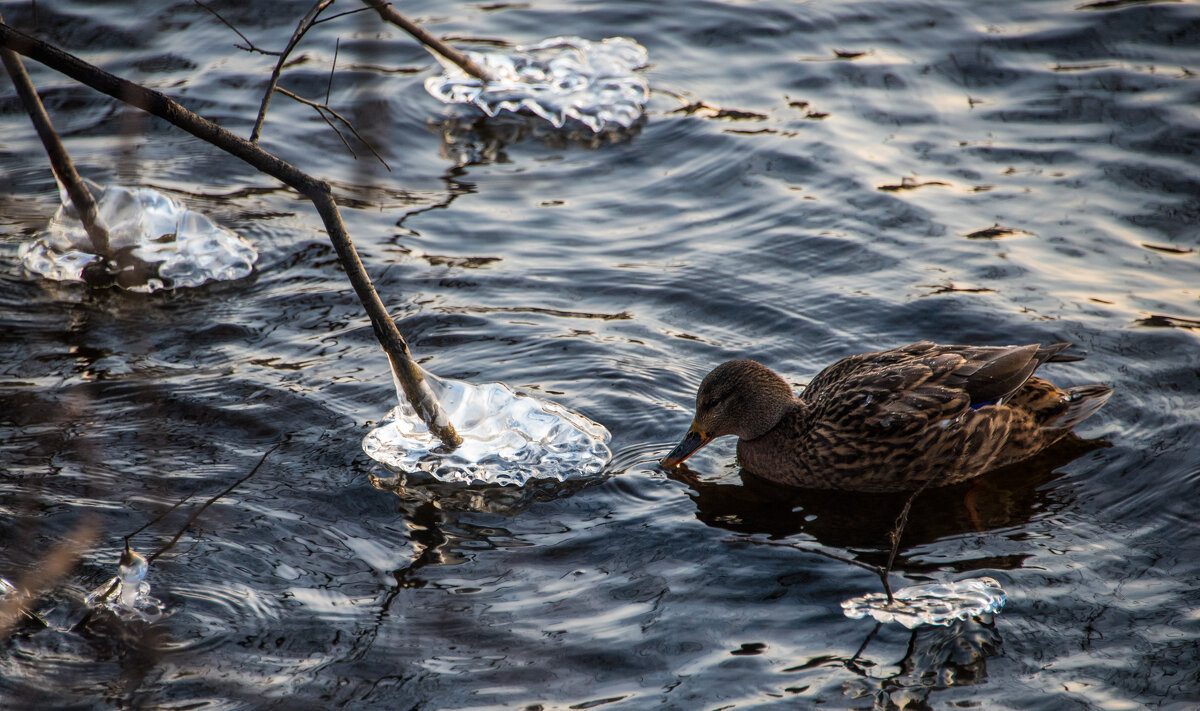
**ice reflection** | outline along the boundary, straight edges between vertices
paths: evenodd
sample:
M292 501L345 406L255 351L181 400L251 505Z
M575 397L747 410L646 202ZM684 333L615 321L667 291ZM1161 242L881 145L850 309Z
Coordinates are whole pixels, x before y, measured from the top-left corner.
M367 434L361 446L370 457L401 473L425 472L442 481L463 484L523 485L534 479L562 480L599 474L612 456L607 444L611 436L604 427L557 404L515 392L503 383L474 384L425 376L464 443L452 452L445 452L440 441L432 434L403 397L378 427Z
M987 659L997 653L1002 641L989 614L980 617L956 621L948 626L921 626L912 632L905 655L900 661L872 663L861 658L880 625L873 631L855 657L845 665L860 676L845 682L844 693L854 699L873 698L875 708L928 708L930 693L941 689L978 684L987 678ZM898 672L886 677L870 676L869 669L897 668Z
M619 37L593 42L576 37L556 37L528 46L520 46L508 54L466 52L468 56L497 79L486 83L463 72L456 66L445 63L445 74L427 79L425 87L434 97L445 103L472 104L490 116L506 111L532 113L545 119L556 127L562 127L568 119L575 119L597 133L611 126L628 127L640 118L649 94L648 81L634 72L648 63L647 50L633 40Z
M997 611L1006 602L1006 595L997 581L986 576L947 583L935 583L912 586L895 591L892 602L882 593L872 593L843 601L842 607L846 617L861 618L869 615L881 623L896 622L911 629L923 624L947 626L958 620Z
M108 229L116 272L113 276L117 285L132 291L146 293L169 288L194 287L210 281L239 279L249 275L257 258L256 250L242 237L213 223L208 217L187 208L168 196L149 188L102 187L87 181L95 199L100 217ZM20 248L19 256L26 269L45 278L60 281L85 281L85 268L97 258L74 206L60 186L62 204L45 229Z
M85 603L91 608L108 610L122 620L131 621L154 622L162 616L162 607L160 601L150 595L150 586L144 579L148 571L148 562L144 557L127 547L121 557L118 570L118 575L97 588L85 598Z

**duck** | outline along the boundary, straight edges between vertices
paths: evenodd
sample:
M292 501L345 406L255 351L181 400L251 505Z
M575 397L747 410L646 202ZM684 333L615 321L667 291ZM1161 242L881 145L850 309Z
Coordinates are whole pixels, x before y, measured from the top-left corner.
M738 436L737 457L743 472L773 482L801 488L873 492L898 492L955 484L1037 455L1096 412L1114 391L1108 386L1095 384L1061 389L1034 374L1042 364L1080 361L1082 357L1062 353L1071 343L994 346L950 345L921 341L898 348L849 356L822 370L797 397L788 382L768 367L753 360L732 360L717 366L701 381L696 398L695 416L684 438L659 463L665 469L674 469L711 440L728 435Z

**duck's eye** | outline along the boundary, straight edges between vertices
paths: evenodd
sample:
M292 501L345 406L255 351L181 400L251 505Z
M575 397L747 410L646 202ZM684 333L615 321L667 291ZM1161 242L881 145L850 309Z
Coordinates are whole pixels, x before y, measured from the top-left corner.
M722 398L719 396L715 396L707 399L701 404L701 409L709 410L715 408L720 402Z

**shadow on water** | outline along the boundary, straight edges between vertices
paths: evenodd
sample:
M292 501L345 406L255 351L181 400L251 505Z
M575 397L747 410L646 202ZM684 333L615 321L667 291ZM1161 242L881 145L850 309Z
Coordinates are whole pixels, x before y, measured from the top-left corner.
M782 486L742 472L743 484L705 482L684 464L669 476L690 486L697 508L696 517L710 526L748 535L766 535L775 540L806 534L827 547L852 550L860 561L879 566L885 565L890 548L889 535L909 495L905 493L883 494L801 489ZM1053 498L1062 495L1045 486L1060 476L1062 467L1090 452L1110 445L1105 441L1068 436L1038 456L956 485L927 490L914 500L896 564L899 569L921 570L934 568L905 559L904 552L950 536L1020 526L1045 509L1066 503ZM956 562L955 566L963 571L985 567L1005 569L1020 568L1025 555Z

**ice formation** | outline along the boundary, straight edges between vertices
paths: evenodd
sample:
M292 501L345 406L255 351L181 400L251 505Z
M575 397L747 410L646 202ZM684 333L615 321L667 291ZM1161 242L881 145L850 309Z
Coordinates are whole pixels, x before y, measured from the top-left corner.
M612 456L607 444L610 435L604 427L553 402L517 393L502 383L474 384L425 376L464 443L450 453L439 451L442 443L432 434L403 397L380 425L366 435L361 446L369 456L392 469L405 473L423 471L442 481L469 484L521 485L532 479L565 479L599 474Z
M162 289L197 286L210 281L239 279L249 275L257 258L257 252L247 240L182 205L170 197L150 188L102 187L87 181L97 205L99 216L108 229L114 264L120 269L114 276L117 284L131 291L147 293ZM62 204L46 228L19 249L21 263L30 271L48 279L63 281L84 281L84 268L98 258L70 199L60 185Z
M888 604L886 595L882 593L871 593L842 602L843 611L848 618L861 618L869 615L879 622L896 622L910 629L925 624L946 626L958 620L996 611L1006 602L1006 596L996 579L981 577L949 583L934 583L907 587L894 592L894 603Z
M445 103L472 104L491 117L502 111L527 111L545 119L557 127L562 127L569 118L577 120L598 134L611 125L627 128L640 118L649 95L648 81L634 71L648 64L648 55L644 47L631 39L619 37L593 42L576 37L554 37L534 45L520 46L508 54L466 52L468 56L496 79L485 83L443 60L444 74L426 79L425 88L436 98Z
M108 610L123 620L132 621L154 622L162 616L162 606L160 601L150 595L150 586L144 579L148 571L148 562L144 557L127 547L121 557L118 570L118 575L97 588L84 599L89 607Z

